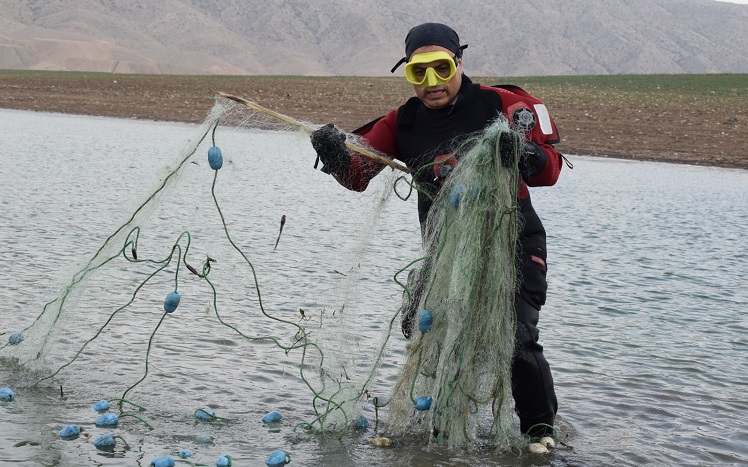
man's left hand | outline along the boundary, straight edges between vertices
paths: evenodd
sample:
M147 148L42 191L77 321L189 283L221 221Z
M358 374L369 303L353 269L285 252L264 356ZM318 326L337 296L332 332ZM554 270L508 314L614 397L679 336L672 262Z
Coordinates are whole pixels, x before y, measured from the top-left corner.
M520 176L526 181L530 180L541 172L545 166L546 160L546 155L544 150L536 143L524 141L520 142L519 137L516 133L508 132L503 132L499 138L499 147L502 164L508 168L513 168L517 155L519 155L519 164L518 162Z

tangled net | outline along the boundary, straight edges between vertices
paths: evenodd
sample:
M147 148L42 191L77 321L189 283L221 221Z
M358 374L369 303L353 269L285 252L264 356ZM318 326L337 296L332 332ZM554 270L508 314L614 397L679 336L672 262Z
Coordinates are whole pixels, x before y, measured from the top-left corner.
M507 122L499 118L481 134L465 142L457 152L459 163L447 180L434 201L424 232L427 254L409 279L405 307L422 311L414 322L413 341L409 346L407 362L394 389L390 419L394 429L405 432L431 432L437 442L459 447L478 441L478 436L504 450L521 442L512 424L510 368L513 354L516 321L514 307L517 273L515 261L518 227L516 192L518 182L516 166L511 171L502 165L499 146L499 135L510 130ZM414 404L419 411L415 424L412 416ZM487 422L485 433L480 434L483 422Z
M401 314L395 298L375 342L359 343L362 274L385 274L381 280L395 287L393 298L400 294L395 282L406 289L403 306L429 310L432 325L415 332L407 352L407 360L388 402L384 397L373 399L376 408L387 406L387 432L393 435L434 432L436 442L459 448L477 440L486 422L489 441L502 449L516 445L520 439L512 428L510 367L514 344L515 257L517 234L517 168L502 167L498 148L499 134L510 131L506 120L498 120L483 133L464 143L455 155L460 162L434 201L425 235L426 254L385 272L368 256L373 233L393 193L403 198L401 184L414 187L400 172L408 170L367 148L351 134L348 146L402 171L389 173L350 255L349 266L327 290L345 292L325 301L296 301L282 296L282 286L263 285L251 252L259 240L246 233L240 241L232 227L244 218L245 224L278 222L278 217L251 218L244 206L223 207L220 183L242 183L237 170L220 169L237 161L224 159L219 147L222 137L245 141L258 131L285 139L305 136L314 127L222 94L200 128L199 137L187 144L154 191L78 270L28 327L0 349L31 369L43 372L32 386L45 386L56 379L73 377L68 370L73 366L95 363L97 351L116 352L117 345L145 352L143 364L130 367L123 375L100 375L100 381L112 390L122 391L110 399L127 402L134 397L144 399L157 345L179 347L184 340L197 340L227 330L257 347L263 356L272 355L266 343L282 352L274 357L293 365L310 395L311 418L296 425L314 433L343 433L360 422L359 412L369 399ZM193 327L176 333L163 330L186 307L204 311L191 318ZM165 200L175 198L193 200L182 219ZM280 259L263 256L263 268L285 269ZM413 265L418 272L404 285L398 277ZM273 244L278 247L286 220L283 215ZM177 385L188 378L177 371L171 384ZM209 164L199 148L208 148ZM414 294L413 285L418 283L423 293ZM155 302L164 310L153 314ZM152 383L147 392L158 392ZM204 369L196 364L193 374ZM113 287L115 280L126 286ZM311 317L314 308L323 310Z

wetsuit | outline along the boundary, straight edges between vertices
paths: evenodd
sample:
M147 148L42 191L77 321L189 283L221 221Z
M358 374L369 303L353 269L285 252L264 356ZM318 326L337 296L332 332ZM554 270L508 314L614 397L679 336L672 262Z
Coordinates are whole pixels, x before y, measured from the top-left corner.
M431 203L432 196L440 187L431 168L419 171L424 165L432 164L438 156L448 157L466 136L483 130L501 113L508 117L512 126L525 134L527 141L535 144L540 153L523 176L518 192L521 224L519 233L520 251L518 257L521 283L516 299L517 321L516 350L512 368L513 394L522 432L526 433L536 424L552 424L558 407L550 369L538 340L539 333L537 327L539 312L546 299L546 236L544 228L532 205L527 186L549 186L555 183L560 173L563 157L552 145L560 141L556 128L542 103L519 88L512 86L489 87L473 83L463 75L461 88L455 101L443 109L429 109L416 97L386 115L357 130L373 148L401 161L417 174L415 180L419 189L418 209L421 225L425 222ZM347 176L336 176L339 182L351 190L363 191L371 179L385 167L368 158L353 153ZM538 435L546 433L541 425L528 434Z

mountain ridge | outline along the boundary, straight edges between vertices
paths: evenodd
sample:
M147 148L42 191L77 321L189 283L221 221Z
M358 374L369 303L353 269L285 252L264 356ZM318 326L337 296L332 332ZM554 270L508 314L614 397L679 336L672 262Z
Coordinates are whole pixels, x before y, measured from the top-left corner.
M126 3L111 0L0 0L0 68L9 69L96 71L119 73L346 76L385 76L403 54L403 39L411 27L425 21L445 22L454 28L469 47L465 52L465 73L483 76L538 76L547 75L748 73L748 64L742 44L748 43L748 6L704 0L529 0L525 2L462 0L455 15L455 3L442 0L404 2L385 0L375 3L356 0L214 0L131 0Z

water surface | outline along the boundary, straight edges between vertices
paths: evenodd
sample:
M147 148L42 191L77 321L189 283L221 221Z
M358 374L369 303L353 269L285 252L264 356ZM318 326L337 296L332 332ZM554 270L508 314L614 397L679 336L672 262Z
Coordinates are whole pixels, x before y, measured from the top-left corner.
M91 405L101 398L116 397L142 375L148 341L161 316L154 308L174 285L171 276L155 278L75 363L38 389L29 387L38 375L13 363L5 348L0 355L0 385L14 388L17 401L0 404L0 462L16 465L148 465L155 456L191 448L199 461L212 466L218 456L231 453L235 465L260 465L275 448L289 451L294 465L694 465L748 464L747 390L745 371L748 291L745 227L748 223L748 172L735 170L569 156L575 169L565 168L556 187L532 189L533 201L548 230L549 297L540 317L541 340L553 370L558 396L561 446L544 458L496 454L481 445L466 452L450 452L421 440L403 440L393 449L372 448L366 441L375 435L373 407L368 403L362 410L373 426L340 439L302 436L293 427L311 416L310 396L298 374L299 352L286 353L268 340L248 340L217 322L207 286L181 270L179 285L185 299L154 336L147 378L130 396L149 409L141 414L155 427L151 431L132 418L113 430L132 446L110 454L97 451L89 441L106 430L95 427ZM314 154L303 138L261 133L217 132L227 163L214 185L233 238L257 268L263 303L270 313L298 323L300 307L316 322L333 319L333 310L350 295L356 297L350 328L335 330L347 336L344 352L359 356L362 369L370 362L400 294L391 274L419 254L415 202L392 199L376 224L369 224L383 181L368 194L350 193L312 167ZM0 333L25 328L115 230L131 216L171 170L187 141L199 137L198 126L0 110L1 205L0 241L4 272L0 277ZM274 334L290 342L294 332L259 313L254 281L246 268L223 271L221 259L233 254L220 232L220 217L210 201L211 180L203 174L208 162L195 158L179 182L146 217L138 248L139 257L165 258L181 231L191 232L191 261L199 267L207 256L218 258L210 277L227 280L217 308L246 335ZM74 297L82 306L61 320L51 363L64 363L111 311L127 300L148 271L118 272L130 266L124 261L90 282L91 291ZM404 358L404 339L394 331L371 392L385 395ZM205 405L232 421L226 426L195 425L193 411ZM58 440L56 433L71 422L83 426L85 436L73 441ZM285 419L278 427L266 427L258 420L269 410L282 410ZM362 260L362 280L356 289L348 288L353 258ZM273 251L281 215L288 217L277 251ZM358 240L363 228L368 235L364 252ZM28 439L39 445L13 446Z

